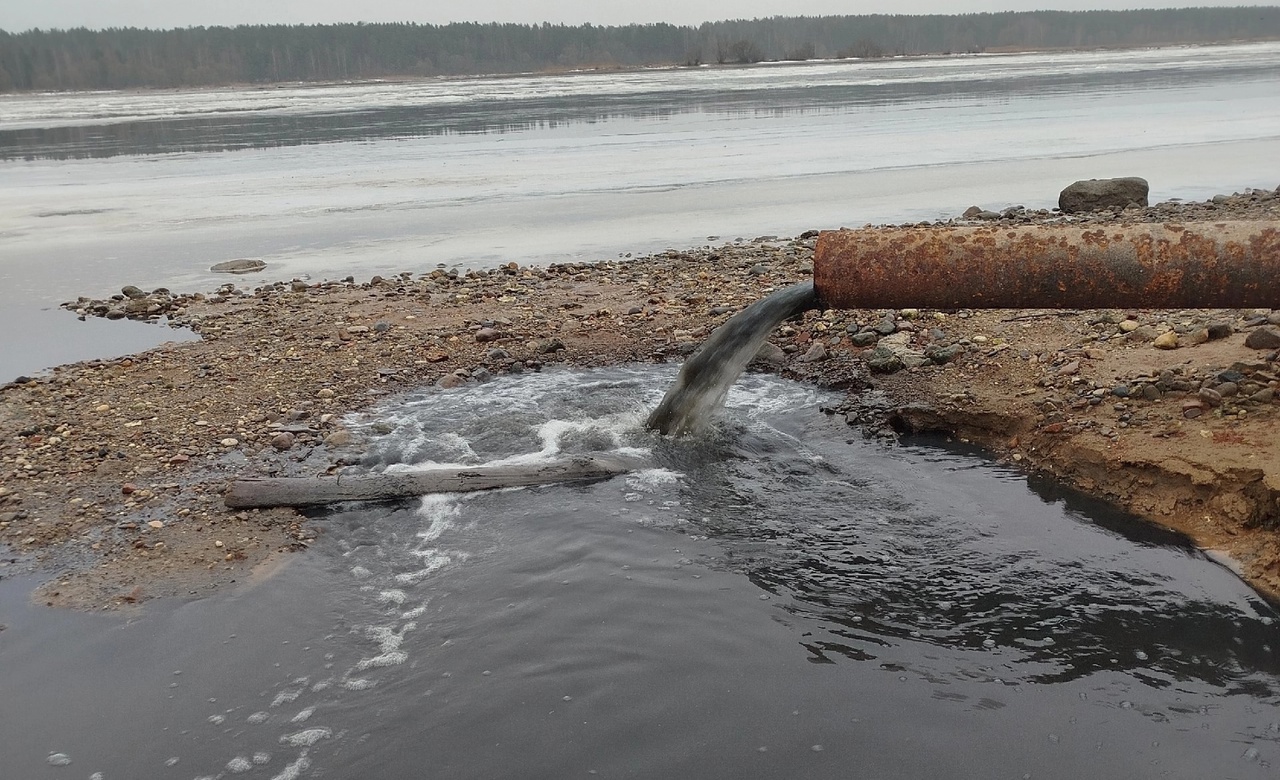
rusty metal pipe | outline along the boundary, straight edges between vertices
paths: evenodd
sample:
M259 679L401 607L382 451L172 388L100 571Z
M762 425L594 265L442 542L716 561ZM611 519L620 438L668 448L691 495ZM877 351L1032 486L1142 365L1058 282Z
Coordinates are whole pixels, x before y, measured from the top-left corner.
M1239 221L1183 224L1067 225L885 228L829 231L819 235L814 262L814 286L826 308L1244 308L1251 307L1280 308L1280 221Z

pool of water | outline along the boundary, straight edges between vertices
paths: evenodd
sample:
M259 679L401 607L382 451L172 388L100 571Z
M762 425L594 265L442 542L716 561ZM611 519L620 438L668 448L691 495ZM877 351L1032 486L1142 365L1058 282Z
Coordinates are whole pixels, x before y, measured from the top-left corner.
M819 409L834 398L814 388L766 376L747 376L733 388L724 417L706 435L666 440L641 430L644 418L675 374L668 366L525 374L452 391L427 390L397 398L353 421L374 438L363 468L404 470L432 464L539 460L562 453L623 450L651 467L605 481L337 507L315 514L320 540L267 582L227 595L159 605L121 616L57 613L27 605L28 581L0 581L1 752L7 777L200 778L404 777L529 778L1272 777L1280 754L1276 611L1234 576L1181 539L943 441L876 442Z

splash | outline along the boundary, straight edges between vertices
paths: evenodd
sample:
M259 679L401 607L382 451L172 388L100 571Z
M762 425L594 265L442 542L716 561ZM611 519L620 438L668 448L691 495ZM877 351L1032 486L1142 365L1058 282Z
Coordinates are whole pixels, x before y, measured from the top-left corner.
M647 421L646 426L663 434L679 435L696 431L722 406L730 388L776 326L784 320L819 305L812 281L780 290L744 309L715 330L699 350L684 363L678 377Z

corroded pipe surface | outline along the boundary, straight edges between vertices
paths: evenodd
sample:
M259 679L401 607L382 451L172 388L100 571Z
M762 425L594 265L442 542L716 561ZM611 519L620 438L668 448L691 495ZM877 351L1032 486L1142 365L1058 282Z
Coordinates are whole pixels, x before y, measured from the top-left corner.
M823 305L830 308L1215 308L1280 307L1280 222L1271 221L1172 224L885 228L823 232L819 237L814 262L814 285Z

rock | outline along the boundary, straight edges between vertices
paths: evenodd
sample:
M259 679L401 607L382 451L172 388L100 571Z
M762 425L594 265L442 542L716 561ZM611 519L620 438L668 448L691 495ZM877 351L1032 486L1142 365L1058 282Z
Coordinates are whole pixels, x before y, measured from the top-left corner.
M976 216L985 210L977 205L973 205L968 208L962 213L962 218L971 219L978 217Z
M1154 340L1157 334L1153 327L1148 325L1142 325L1129 332L1126 336L1128 340L1136 342L1148 342Z
M537 354L549 354L566 349L565 344L558 338L554 338L547 339L537 342L536 347Z
M760 347L753 359L758 361L775 365L781 365L785 362L786 356L785 352L778 346L770 342L765 342Z
M1162 391L1154 385L1150 384L1144 384L1142 387L1141 393L1144 399L1150 401L1157 401L1162 399L1163 395Z
M964 351L963 347L957 345L941 346L931 346L925 349L925 357L929 360L939 365L943 365L953 360Z
M211 272L222 273L241 274L254 273L264 269L268 266L263 260L254 258L255 259L238 259L224 262L213 265L210 269Z
M1121 332L1128 334L1133 332L1138 329L1140 325L1137 321L1131 319L1127 319L1120 322L1118 326Z
M436 382L436 386L443 389L451 389L459 387L466 383L466 379L455 374L446 374Z
M295 434L288 432L281 432L276 434L271 438L270 443L273 448L279 451L285 451L291 449L295 442Z
M351 433L345 430L338 430L328 435L324 440L325 446L336 447L347 446L353 442L353 437Z
M1280 332L1273 328L1267 327L1260 327L1250 332L1245 340L1245 346L1254 349L1275 349L1280 348Z
M874 331L863 331L851 335L850 340L853 345L859 347L868 347L876 344L879 338L879 334Z
M798 362L809 363L818 362L828 358L828 354L826 349L822 343L814 343L805 354L797 359Z
M1271 403L1275 397L1275 388L1267 387L1250 395L1250 400L1257 403Z
M1240 391L1239 385L1234 382L1224 382L1213 388L1221 397L1225 398L1234 397L1239 395Z
M1080 365L1079 360L1074 360L1057 368L1057 374L1061 376L1073 376L1079 373Z
M873 327L873 331L881 335L890 335L896 332L897 327L894 321L890 319L885 319Z
M146 293L138 287L131 285L126 285L121 290L122 294L129 299L141 299L146 297Z
M323 388L317 392L316 397L320 399L332 399L335 395L335 391L329 388Z
M225 447L235 447L239 445L238 439L231 437L227 437L220 440L220 444Z
M1210 340L1216 340L1228 337L1232 334L1233 330L1231 323L1216 322L1208 325L1206 329Z
M1187 334L1187 338L1189 345L1194 346L1208 342L1210 339L1209 331L1205 328L1201 328L1193 331Z
M866 363L870 371L877 373L894 373L903 369L904 364L900 356L886 347L878 346L866 355Z
M974 215L976 219L989 221L992 220L997 220L1001 218L1001 214L988 210L983 210Z
M1156 337L1152 343L1155 348L1160 349L1170 350L1178 348L1179 342L1177 333L1173 331L1168 331Z
M474 337L477 343L485 343L494 341L500 338L500 333L493 328L485 327L476 332Z
M1222 405L1222 395L1214 389L1208 387L1199 389L1198 396L1207 406L1215 408Z
M1062 190L1059 197L1059 207L1061 211L1068 214L1114 208L1127 208L1131 203L1143 207L1148 206L1149 185L1146 180L1138 177L1122 177L1118 178L1082 180L1075 182Z

